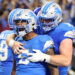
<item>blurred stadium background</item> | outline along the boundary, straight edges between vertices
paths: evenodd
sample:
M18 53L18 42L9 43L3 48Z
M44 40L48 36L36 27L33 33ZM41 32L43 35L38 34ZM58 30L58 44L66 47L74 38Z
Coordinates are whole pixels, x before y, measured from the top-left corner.
M71 23L74 27L75 25L75 0L0 0L0 32L1 32L5 30L9 29L8 20L8 16L10 11L16 8L28 8L32 10L34 10L34 9L43 5L44 1L54 1L58 3L62 9L63 15L63 20L66 22ZM75 39L74 41L73 39L74 43L73 44L74 48L73 53L73 57L72 62L71 69L69 69L69 75L75 75Z

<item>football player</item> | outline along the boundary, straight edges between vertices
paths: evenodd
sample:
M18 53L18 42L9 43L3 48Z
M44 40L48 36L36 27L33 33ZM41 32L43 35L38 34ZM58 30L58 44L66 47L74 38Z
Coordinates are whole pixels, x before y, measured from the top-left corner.
M9 23L10 25L10 30L6 30L2 32L1 31L0 38L0 75L11 75L11 71L13 74L14 72L14 71L13 69L13 73L12 71L13 67L13 53L10 47L8 47L6 43L6 39L10 34L14 34L13 27L14 26L10 24L12 22ZM15 13L18 11L16 10L22 10L20 9L16 9L12 11ZM11 18L13 16L12 14Z
M72 49L73 51L72 44L72 39L75 38L75 26L74 28L71 24L63 22L62 19L63 21L62 16L62 11L60 7L57 3L53 2L49 2L45 4L40 8L39 8L34 11L37 15L38 19L38 23L40 26L37 31L38 34L43 34L51 36L55 44L55 48L54 50L56 55L48 56L50 57L50 61L49 63L53 64L58 66L59 70L59 75L67 75L68 68L71 63L72 57ZM36 62L36 58L34 58L35 54L36 56L37 57L43 53L38 52L34 54L30 54L33 56L29 58L31 59L30 60L34 62ZM41 57L37 58L37 61L41 60L39 58Z
M48 60L44 60L49 58L47 56L54 50L52 49L53 47L53 42L51 38L49 36L45 35L37 35L34 31L37 27L37 18L34 13L30 10L29 9L26 9L19 11L13 16L13 20L12 18L11 20L14 24L15 28L14 26L16 32L16 36L15 40L17 40L17 41L22 43L24 49L25 47L25 50L24 50L20 47L19 46L20 50L20 54L18 51L18 54L15 54L16 64L16 75L25 75L23 74L27 75L31 75L29 74L34 75L46 75L47 67L47 63L45 63L50 61ZM36 52L40 52L40 50L43 54L44 53L44 56L40 58L42 59L40 62L40 60L36 63L35 61L34 63L30 61L29 60L28 58L32 56L29 54L33 53L35 54ZM16 53L16 50L13 52ZM46 52L48 55L45 54ZM8 18L10 19L10 17Z
M10 75L11 75L12 70L13 66L13 53L10 47L7 46L6 42L6 38L7 38L9 34L13 34L13 31L9 30L7 30L3 31L0 35L0 75L7 75L5 74ZM7 70L8 70L8 71L7 72Z

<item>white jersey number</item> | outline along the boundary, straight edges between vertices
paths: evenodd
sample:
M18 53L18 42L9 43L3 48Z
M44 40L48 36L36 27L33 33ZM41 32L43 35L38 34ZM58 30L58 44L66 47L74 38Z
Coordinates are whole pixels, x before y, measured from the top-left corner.
M25 65L29 64L29 60L25 57L21 55L23 54L18 55L18 58L20 58L19 63L20 64L24 64ZM29 51L30 50L26 50L21 53L23 53L27 54ZM23 60L24 59L26 60Z
M1 40L0 47L0 61L6 61L8 56L8 47L6 43L7 42L3 40L2 42Z

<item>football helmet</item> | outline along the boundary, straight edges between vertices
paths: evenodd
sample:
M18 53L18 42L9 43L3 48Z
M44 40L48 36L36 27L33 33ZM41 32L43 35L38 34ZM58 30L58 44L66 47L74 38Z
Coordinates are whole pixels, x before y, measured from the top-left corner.
M56 3L52 1L50 2L49 2L43 5L43 6L39 12L37 16L38 16L38 23L39 23L41 27L44 31L45 32L49 31L56 27L62 20L62 12L60 6Z
M13 17L13 23L15 26L15 30L16 28L17 33L19 36L23 36L27 34L32 31L34 31L37 27L37 18L35 14L29 9L23 9L23 10L16 12L14 16ZM21 25L17 25L18 22L19 24L19 21ZM25 25L21 24L24 22L25 22Z

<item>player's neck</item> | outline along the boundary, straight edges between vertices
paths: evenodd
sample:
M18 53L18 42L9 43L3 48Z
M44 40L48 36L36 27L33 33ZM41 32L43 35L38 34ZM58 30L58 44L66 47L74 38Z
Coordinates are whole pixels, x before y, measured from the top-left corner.
M29 40L37 36L39 34L33 33L35 32L31 32L27 34L22 38L25 40Z

